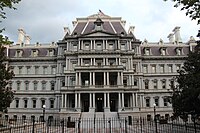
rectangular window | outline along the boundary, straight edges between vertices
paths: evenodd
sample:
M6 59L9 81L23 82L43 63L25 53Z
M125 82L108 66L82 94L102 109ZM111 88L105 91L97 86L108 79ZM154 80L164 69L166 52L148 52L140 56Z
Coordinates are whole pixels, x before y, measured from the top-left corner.
M43 100L45 99L41 100L41 107L42 109L44 104L45 106L45 100Z
M22 67L19 67L19 74L22 74Z
M51 49L49 51L49 56L54 56L54 51L55 50Z
M16 108L19 108L19 100L17 98L16 103Z
M160 99L156 98L155 97L154 102L158 108L159 105L159 100Z
M160 73L164 73L164 65L160 65Z
M149 89L149 81L144 81L145 87L145 89Z
M47 67L43 67L43 74L47 74Z
M113 48L113 44L109 44L109 50L112 50Z
M148 97L146 100L146 107L150 107L150 99Z
M158 85L157 87L157 80L153 80L153 85L154 89L157 89Z
M170 88L172 88L176 85L174 85L174 80L170 80Z
M168 105L168 99L167 98L163 98L164 106L165 107L169 106Z
M18 82L17 85L17 90L20 90L20 85L22 84Z
M36 108L36 100L33 100L33 108Z
M126 88L127 84L127 79L124 79L123 82L123 84Z
M161 51L161 55L166 55L166 49L162 49Z
M35 74L39 74L39 67L37 66L35 66Z
M33 57L37 57L38 55L38 51L36 50L32 50L32 55Z
M37 90L38 83L35 82L34 85L34 90Z
M51 90L55 90L55 83L51 83Z
M125 44L121 44L121 50L125 50Z
M89 44L87 42L85 45L85 50L89 50Z
M147 73L147 65L144 65L143 68L143 73Z
M176 70L179 71L181 67L181 65L179 64L176 65Z
M42 83L42 90L46 90L46 83Z
M166 80L163 80L161 81L162 85L162 89L166 89Z
M26 98L24 101L24 108L27 108L28 102L28 100Z
M29 90L29 83L27 81L25 84L25 90Z
M73 51L77 51L77 44L73 44Z
M54 108L54 100L50 100L50 108Z
M150 49L145 49L145 55L150 55Z
M173 71L172 65L168 65L168 72L170 73L174 72Z
M152 73L156 73L156 66L154 65L152 65Z
M102 48L102 46L99 42L97 45L96 43L96 48L97 50L101 50Z
M30 67L28 65L27 70L27 74L30 74Z
M52 71L51 72L52 74L56 74L56 68L54 67L52 67Z
M22 51L18 50L16 52L16 57L21 57L21 52Z

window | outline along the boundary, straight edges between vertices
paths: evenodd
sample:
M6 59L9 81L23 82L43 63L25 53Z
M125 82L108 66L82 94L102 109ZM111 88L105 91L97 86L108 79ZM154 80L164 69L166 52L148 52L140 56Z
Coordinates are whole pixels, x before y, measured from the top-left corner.
M102 48L102 45L99 43L96 44L96 49L99 50L103 49Z
M27 108L28 102L28 100L26 98L24 101L24 108Z
M125 71L126 69L126 61L123 61L122 64L124 68Z
M62 80L61 82L62 86L65 86L65 80Z
M50 100L50 108L54 108L54 100Z
M168 65L168 72L170 73L174 72L173 71L172 65Z
M45 67L47 66L43 67L43 74L47 74L47 67Z
M33 108L36 108L36 100L35 99L31 102L33 102Z
M166 55L166 48L162 48L161 51L161 55Z
M166 97L163 98L164 107L167 107L168 105L168 98Z
M113 49L113 43L112 45L110 42L109 47L108 49L111 50Z
M164 65L160 65L160 73L164 73Z
M54 74L56 74L56 67L52 67L51 73Z
M73 51L77 51L77 44L73 44Z
M136 72L136 64L133 64L133 72Z
M17 82L17 90L20 90L20 87L21 83L19 82Z
M123 79L123 84L126 88L127 84L127 79Z
M30 74L30 66L25 67L27 68L27 74Z
M38 83L36 82L32 83L34 84L34 90L37 90Z
M17 50L15 54L16 57L22 57L22 51L21 50Z
M42 82L42 90L46 90L46 82Z
M181 67L181 65L179 64L176 65L176 70L179 71Z
M183 54L182 53L182 49L181 48L177 48L176 50L176 54L179 55Z
M51 82L51 90L55 90L55 83L53 82Z
M153 88L156 89L157 89L158 85L157 87L157 80L153 80Z
M29 82L27 81L25 81L25 90L29 90Z
M89 43L86 43L85 46L85 50L89 50Z
M37 57L38 55L38 50L32 50L32 57Z
M134 79L134 86L137 86L138 82L138 80L136 79Z
M146 107L150 107L150 98L146 98Z
M166 80L161 80L162 88L162 89L166 89Z
M143 73L147 73L147 65L144 65L143 68Z
M54 49L51 49L47 52L49 52L49 56L54 56Z
M19 108L19 99L17 99L15 100L16 104L16 108Z
M146 55L150 55L150 48L145 48L144 54Z
M39 74L39 67L37 66L35 66L35 74Z
M41 107L42 109L44 104L45 106L45 99L42 99L41 102Z
M154 102L158 108L159 104L159 98L157 97L155 99L154 97Z
M173 88L174 86L174 80L170 80L170 87Z
M152 73L156 73L156 65L152 65Z
M145 89L149 89L149 82L150 81L146 80L144 81Z
M22 67L21 66L17 68L19 68L19 74L22 74Z
M125 43L121 44L121 50L125 50L125 44L123 44Z

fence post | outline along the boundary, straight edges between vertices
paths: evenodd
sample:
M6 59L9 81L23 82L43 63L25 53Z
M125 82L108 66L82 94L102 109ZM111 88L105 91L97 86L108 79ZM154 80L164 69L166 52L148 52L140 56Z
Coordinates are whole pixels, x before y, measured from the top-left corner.
M125 133L127 133L127 121L125 117Z
M80 126L81 120L79 118L78 125L78 133L80 133Z
M143 129L142 124L142 119L141 116L139 122L141 127L141 129L140 127L141 133L142 133L142 127Z
M196 128L196 118L194 116L194 125L195 133L197 133Z
M34 133L35 123L35 118L31 118L33 119L33 122L32 133Z
M109 133L111 133L111 120L108 120L109 126Z
M64 119L62 119L60 123L61 123L62 133L64 133Z

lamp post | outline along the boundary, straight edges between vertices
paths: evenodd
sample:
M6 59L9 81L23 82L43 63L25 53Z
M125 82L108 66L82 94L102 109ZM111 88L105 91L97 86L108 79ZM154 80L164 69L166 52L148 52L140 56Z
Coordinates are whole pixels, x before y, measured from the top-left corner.
M153 104L154 108L154 116L155 128L155 132L158 133L157 128L157 123L156 110L156 104L155 103Z
M42 106L43 110L43 122L45 122L45 111L46 105L44 105Z

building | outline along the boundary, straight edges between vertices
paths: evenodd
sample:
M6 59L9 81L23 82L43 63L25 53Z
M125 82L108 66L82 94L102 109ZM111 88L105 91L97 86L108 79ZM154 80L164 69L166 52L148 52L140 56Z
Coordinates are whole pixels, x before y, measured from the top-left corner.
M145 40L141 41L134 36L134 28L132 25L127 32L124 27L126 22L119 17L111 17L100 12L85 18L77 18L73 23L74 28L72 32L68 28L64 28L65 34L64 38L56 43L42 44L38 43L34 44L30 44L30 39L22 29L19 29L19 39L16 45L9 46L7 53L10 59L9 64L13 69L15 76L9 84L15 92L15 99L11 104L6 117L30 117L43 117L44 105L46 105L45 109L46 117L94 117L95 115L108 117L111 116L139 116L152 117L154 105L159 115L167 117L171 115L172 111L171 105L168 101L168 97L171 93L170 84L176 84L173 78L177 75L177 72L181 67L187 54L192 51L196 43L192 36L187 43L182 42L180 34L180 27L175 27L172 33L168 37L170 42L163 42L162 38L158 42L152 43Z

